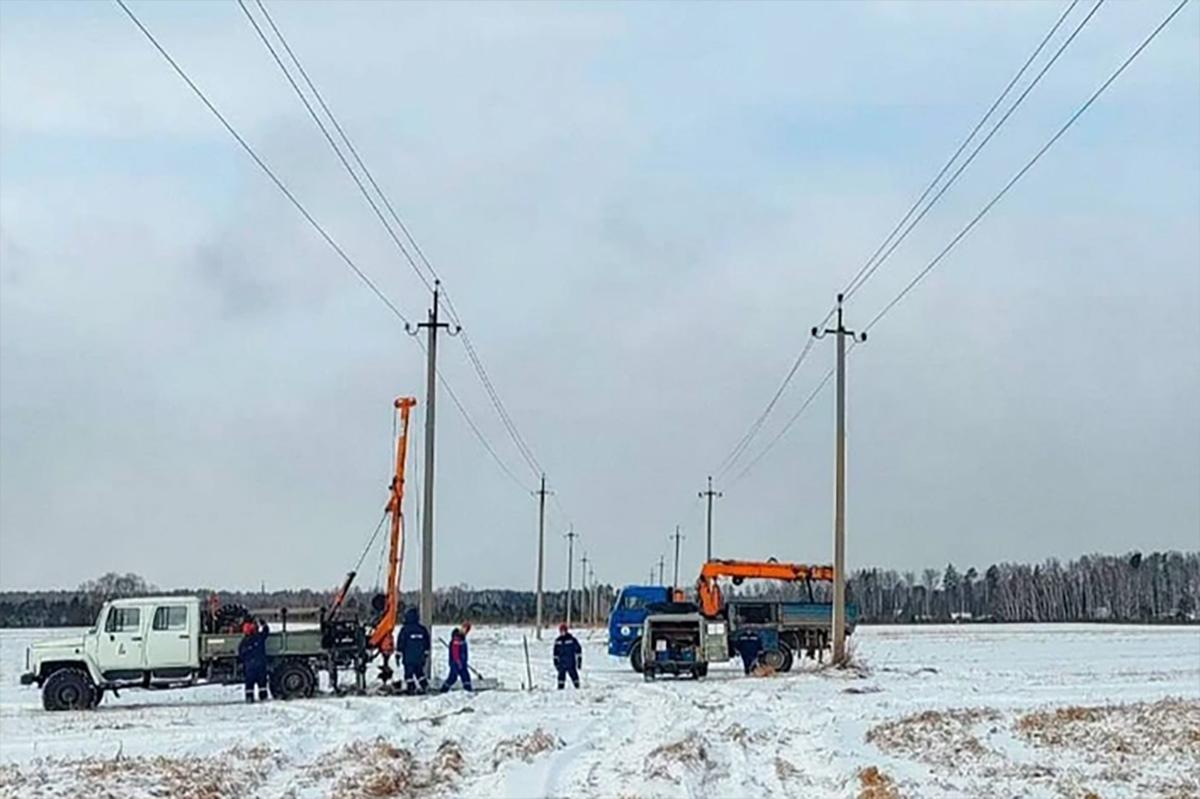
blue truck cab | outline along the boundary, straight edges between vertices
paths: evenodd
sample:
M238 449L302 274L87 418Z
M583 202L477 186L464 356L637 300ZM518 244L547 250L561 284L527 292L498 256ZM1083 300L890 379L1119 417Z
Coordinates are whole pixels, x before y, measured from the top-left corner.
M649 612L648 607L652 604L669 602L670 596L670 588L665 586L629 585L622 588L615 600L608 618L608 654L623 657L628 656L635 641L640 637L643 623Z

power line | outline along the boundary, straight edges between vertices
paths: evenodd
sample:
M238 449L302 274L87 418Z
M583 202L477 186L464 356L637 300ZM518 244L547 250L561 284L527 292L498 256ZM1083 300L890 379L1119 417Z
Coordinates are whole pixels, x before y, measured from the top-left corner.
M1144 50L1185 6L1189 0L1182 0L1130 55L1071 116L1066 122L945 247L863 328L867 332L876 324L918 284L975 226L1070 128L1096 100Z
M843 293L848 297L869 279L969 165L1021 103L1100 6L1103 0L1099 0L1090 12L989 133L912 223L897 239L897 235L945 175L1036 59L1080 0L1072 1L1037 46L929 184L871 256L855 275ZM812 348L813 340L809 338L768 404L721 462L717 470L718 478L730 471L745 452L771 413ZM823 327L832 317L834 311L832 307L817 327Z
M808 396L799 408L765 446L733 479L729 485L734 485L742 480L775 446L808 408L833 377L835 370L831 368Z
M813 347L813 341L810 336L770 401L738 442L722 461L717 470L717 476L721 477L730 470L744 452L763 425L791 381Z
M1078 109L1072 115L1066 122L946 246L862 329L866 333L875 325L911 291L974 227L1041 158L1145 49L1187 4L1190 0L1181 0L1166 17ZM763 458L786 433L833 377L835 370L830 369L801 406L761 452L735 477L732 483L737 483ZM847 357L854 349L853 343L847 352Z
M243 0L237 0L239 6L274 60L345 169L348 173L394 243L427 289L432 292L433 287L395 233L375 201L320 117L298 84L259 24L252 15ZM256 0L257 5L312 93L359 164L360 168L370 177L345 133L303 68L295 54L267 11L261 0Z
M364 285L399 319L407 325L408 320L396 306L346 253L316 220L281 180L220 112L185 71L164 48L126 4L123 0L114 0L160 54L250 157L335 252Z
M1092 8L1020 94L1013 103L921 211L873 264L868 261L843 292L847 300L864 285L900 245L986 146L1021 104L1100 8L1105 0L1098 0ZM939 174L909 211L908 217L957 157L1035 59L1079 1L1074 0L1056 22L1012 80Z
M331 237L224 116L122 0L115 0L143 34L229 133L322 237L358 277L388 308L399 319L407 326L409 321L378 287L354 262ZM475 435L506 475L525 491L525 486L500 458L482 433L440 371L437 376L441 384Z
M357 149L313 82L284 35L274 21L262 0L255 0L258 7L307 86L331 123L357 165L380 198L412 249L436 281L440 277L359 153ZM432 287L419 266L398 236L363 183L276 51L248 10L243 0L237 0L243 11L312 118L370 206L394 243L422 282L432 291ZM543 471L503 403L468 334L464 331L463 342L470 361L503 425L523 458L537 476ZM461 316L449 295L445 293L446 306L452 320L461 325Z

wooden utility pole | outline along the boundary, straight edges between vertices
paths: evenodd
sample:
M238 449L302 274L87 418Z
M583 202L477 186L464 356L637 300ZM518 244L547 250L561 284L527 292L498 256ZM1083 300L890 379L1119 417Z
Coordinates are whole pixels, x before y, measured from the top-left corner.
M565 621L569 628L571 622L573 579L573 542L579 535L573 532L573 525L565 536L568 540L568 577L566 599L566 616Z
M829 335L836 335L836 412L835 479L834 558L834 589L832 623L832 660L837 665L842 665L846 662L845 639L845 425L845 373L846 337L865 342L866 334L857 335L852 331L846 329L843 322L843 295L837 295L836 328L820 331L815 326L811 333L819 339Z
M539 499L538 536L536 617L536 639L541 640L543 631L544 621L543 615L544 607L544 539L545 503L548 492L546 486L546 477L542 473L539 491L535 492Z
M422 551L421 586L419 610L423 622L427 625L433 625L433 538L435 451L435 420L437 373L437 333L440 328L445 328L450 335L456 335L461 328L439 321L439 299L440 281L434 280L432 308L428 312L426 321L405 328L412 335L416 335L423 327L427 332L427 385L425 414L424 463L424 487L422 529ZM426 677L430 674L431 658L426 658Z
M672 537L674 540L674 571L673 588L678 590L679 586L679 566L680 544L682 537L679 524L677 525L675 533Z
M713 490L712 481L712 476L708 476L707 481L707 490L699 493L699 497L707 499L706 534L706 561L710 561L713 559L712 548L712 525L713 503L713 498L721 498L724 494Z

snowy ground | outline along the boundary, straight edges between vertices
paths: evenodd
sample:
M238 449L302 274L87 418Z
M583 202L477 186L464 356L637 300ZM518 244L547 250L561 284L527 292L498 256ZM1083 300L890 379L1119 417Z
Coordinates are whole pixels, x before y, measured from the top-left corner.
M707 680L647 683L605 652L602 631L585 641L584 690L555 691L548 642L530 641L535 688L524 692L523 630L477 628L471 634L473 665L502 681L506 690L416 698L390 697L327 698L244 707L239 688L214 687L163 693L128 692L87 713L45 713L35 689L18 686L26 642L58 633L0 630L0 796L248 796L275 797L373 796L566 797L983 796L1200 796L1200 628L1076 625L859 628L852 640L860 672L834 672L807 667L787 675L745 679L733 665L714 669Z

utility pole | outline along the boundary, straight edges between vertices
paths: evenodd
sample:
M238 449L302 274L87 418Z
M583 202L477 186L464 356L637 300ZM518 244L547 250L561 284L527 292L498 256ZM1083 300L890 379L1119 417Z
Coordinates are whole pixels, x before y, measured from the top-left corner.
M665 585L665 577L664 573L665 565L665 557L661 555L660 556L658 564L659 574L659 585Z
M845 641L845 372L846 340L848 336L856 341L866 342L866 333L858 334L846 329L843 322L843 295L838 293L836 314L837 328L820 331L815 326L812 330L813 337L819 338L836 334L836 410L835 477L834 562L834 586L832 632L833 649L832 656L834 664L843 665L846 659Z
M650 570L649 582L650 586L654 584L654 567L652 566Z
M707 499L707 510L706 561L711 561L713 557L712 552L712 523L713 497L720 498L724 495L720 492L714 491L712 485L712 477L708 475L707 482L707 490L699 493L699 497Z
M435 280L432 307L427 313L427 321L405 328L410 335L416 335L423 327L427 332L427 384L425 414L424 457L424 487L422 529L422 562L419 610L422 619L426 625L433 625L433 540L436 390L437 372L436 360L437 352L437 332L444 327L449 335L456 335L461 328L439 321L439 299L440 281ZM426 677L430 674L431 658L426 658Z
M589 559L585 550L581 559L581 592L580 617L580 623L585 626L589 624L587 575Z
M578 536L573 530L573 526L571 526L568 533L564 537L568 538L568 578L566 600L566 623L570 628L571 620L573 582L573 542Z
M538 539L537 580L536 615L536 638L541 641L543 630L544 588L544 537L545 503L548 492L546 486L546 477L542 473L539 491L533 493L539 497Z
M675 543L674 554L674 571L673 588L677 590L679 586L679 565L680 543L682 537L680 530L680 526L676 524L676 529L675 533L672 537Z
M595 569L588 569L588 582L592 587L592 624L599 624L600 618L600 591L596 589L596 573Z

